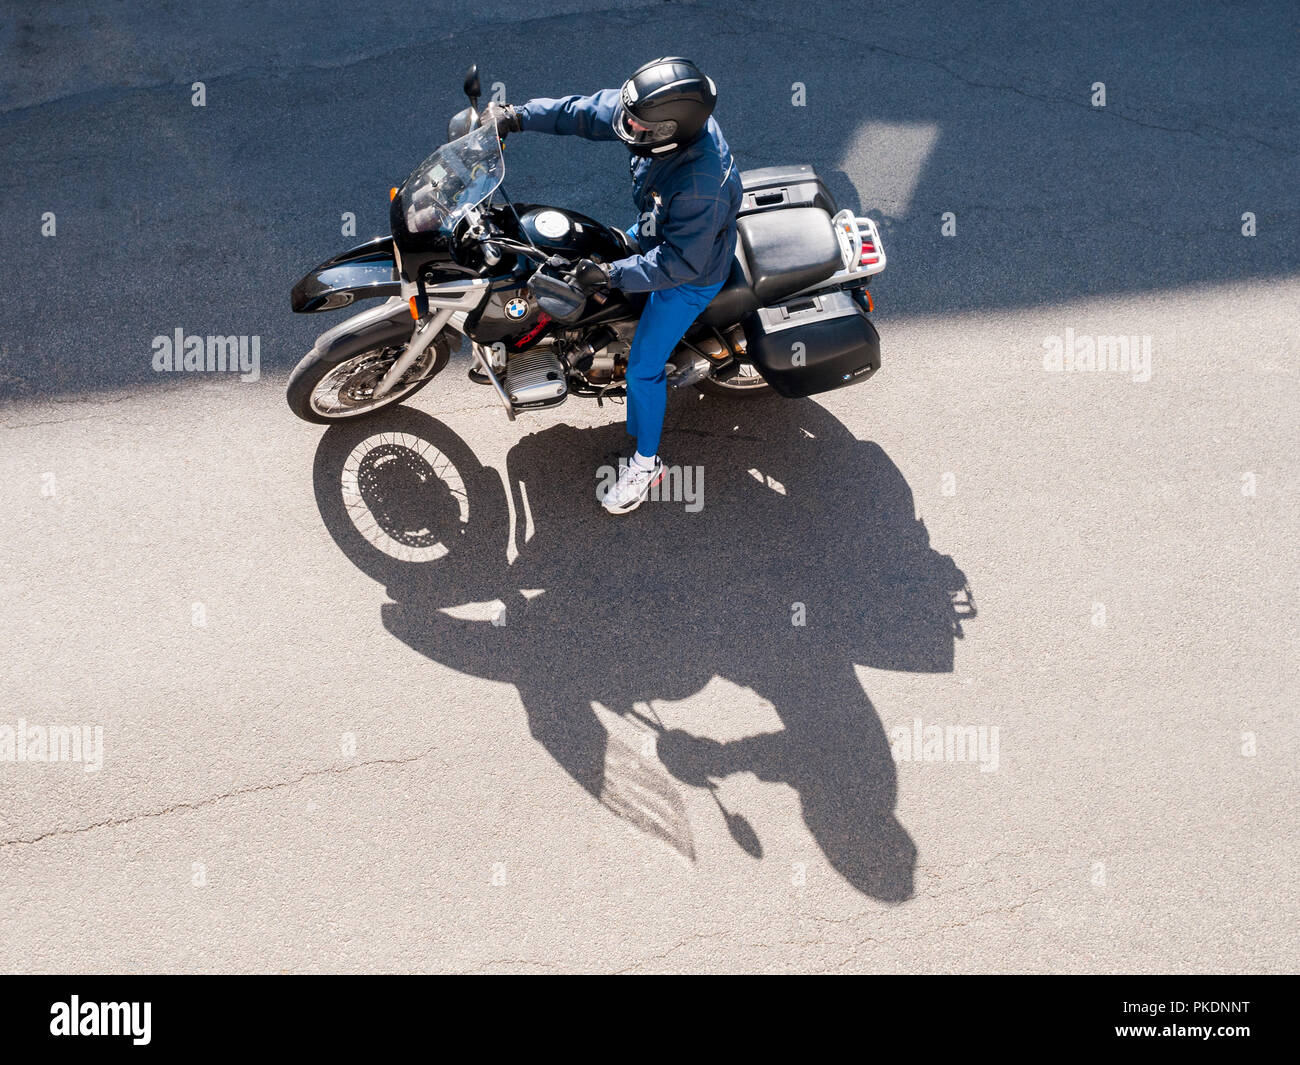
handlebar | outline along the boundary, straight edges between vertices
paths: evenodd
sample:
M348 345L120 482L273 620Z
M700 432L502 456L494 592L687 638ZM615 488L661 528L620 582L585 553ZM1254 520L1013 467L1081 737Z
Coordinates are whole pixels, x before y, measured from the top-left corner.
M484 233L476 239L487 253L509 251L537 264L539 269L533 274L533 283L536 287L539 278L543 279L543 286L551 297L562 300L573 298L579 311L586 299L591 298L602 304L609 298L605 293L586 294L574 284L573 272L582 255L572 259L557 253L546 253L541 249L504 236ZM571 316L556 308L552 308L552 317L563 320ZM562 294L566 288L571 295L567 296ZM552 271L556 276L545 274L547 270Z
M558 254L548 254L533 246L506 237L485 234L477 241L482 244L489 244L522 256L543 266L559 269L575 265L578 259L570 259Z

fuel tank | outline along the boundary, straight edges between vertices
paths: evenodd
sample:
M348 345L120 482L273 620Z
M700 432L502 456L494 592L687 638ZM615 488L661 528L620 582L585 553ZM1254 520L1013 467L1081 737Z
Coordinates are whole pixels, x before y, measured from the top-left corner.
M622 258L631 252L623 234L579 213L563 209L538 205L520 205L520 226L527 238L540 248L570 257L584 256L600 262L607 262Z
M608 263L631 253L630 243L622 233L574 211L537 204L521 204L516 207L519 213L519 239L531 242L539 248L571 259L585 257ZM551 319L540 310L524 282L533 266L520 263L512 277L494 280L489 300L467 320L467 330L476 341L483 344L503 343L510 352L524 350L539 342L555 329ZM578 323L570 323L569 328L633 319L639 315L645 297L629 297L614 292L604 302L592 298ZM495 220L512 229L506 215L502 211Z

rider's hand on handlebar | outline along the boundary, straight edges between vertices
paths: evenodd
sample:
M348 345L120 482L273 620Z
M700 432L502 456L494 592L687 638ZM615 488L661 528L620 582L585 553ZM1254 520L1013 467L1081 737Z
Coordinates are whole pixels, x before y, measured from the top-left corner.
M494 125L499 137L503 142L509 132L522 132L522 121L516 109L510 105L491 102L481 114L479 122L480 126Z
M575 265L569 279L571 283L585 295L589 296L610 288L608 265L595 262L588 258L583 258Z

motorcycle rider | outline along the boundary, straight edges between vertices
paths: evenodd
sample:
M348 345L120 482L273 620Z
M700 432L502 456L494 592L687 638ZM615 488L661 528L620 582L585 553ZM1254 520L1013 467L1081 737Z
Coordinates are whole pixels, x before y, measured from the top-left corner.
M722 287L731 269L737 238L736 222L742 195L740 176L713 112L716 102L716 85L688 59L663 56L639 67L620 89L606 89L589 96L573 95L559 99L537 98L518 106L493 103L482 113L481 124L494 124L502 139L510 132L530 131L577 136L596 141L621 141L629 148L633 195L642 222L628 231L638 250L612 263L579 262L574 277L587 295L607 288L648 295L630 350L627 371L627 431L636 439L636 450L602 500L607 512L621 514L635 510L664 475L658 452L666 405L666 363L686 331Z

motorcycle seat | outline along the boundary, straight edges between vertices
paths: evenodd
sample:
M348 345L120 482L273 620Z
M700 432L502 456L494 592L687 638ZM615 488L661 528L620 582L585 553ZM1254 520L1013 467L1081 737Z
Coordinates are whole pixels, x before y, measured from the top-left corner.
M770 305L828 278L842 266L842 254L830 217L824 210L813 206L764 212L744 217L738 222L739 245L743 250L754 293L762 305Z
M730 273L722 288L697 319L704 324L720 330L736 324L746 315L758 309L760 303L750 283L742 257L742 252L738 242Z
M842 266L840 247L828 214L820 208L810 207L770 211L743 217L739 220L736 253L729 276L721 289L698 319L702 324L720 329L734 324L760 307L774 304L805 288L829 277Z

